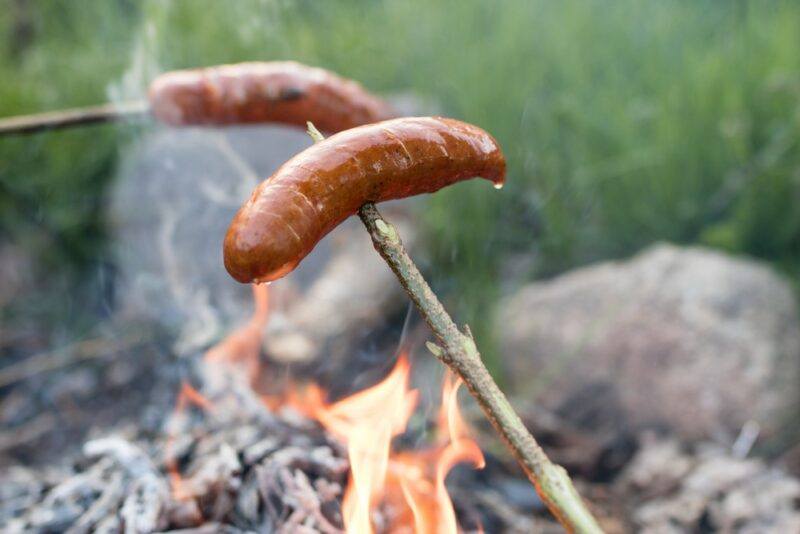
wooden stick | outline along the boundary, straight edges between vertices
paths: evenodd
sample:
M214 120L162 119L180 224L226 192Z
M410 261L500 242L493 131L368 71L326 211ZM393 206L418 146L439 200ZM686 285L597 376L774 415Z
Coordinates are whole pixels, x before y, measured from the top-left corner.
M551 462L525 426L484 365L468 326L461 332L431 289L407 253L395 228L381 216L374 204L367 203L359 211L359 216L370 234L375 248L393 271L441 344L427 343L428 349L463 380L485 414L514 456L552 513L569 532L593 534L603 532L575 489L565 469Z
M110 104L62 110L37 114L0 118L0 135L9 135L30 134L50 130L111 122L142 117L149 115L149 104L145 101L131 101L118 104Z
M602 534L602 530L575 489L565 469L550 460L527 429L484 365L470 330L466 326L462 334L429 286L405 249L396 228L384 219L372 202L361 207L358 213L372 239L374 247L389 266L441 344L427 343L429 351L461 378L536 489L539 495L559 522L570 532L585 534ZM311 122L307 122L307 132L316 143L325 138Z

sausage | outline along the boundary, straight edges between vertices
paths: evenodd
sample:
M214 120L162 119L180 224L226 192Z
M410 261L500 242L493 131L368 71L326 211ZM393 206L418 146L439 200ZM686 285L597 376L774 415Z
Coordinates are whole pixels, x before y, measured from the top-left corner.
M315 144L288 161L268 179L260 184L234 217L224 240L224 260L226 268L233 278L243 283L275 280L291 272L325 235L367 202L378 202L433 192L453 183L475 177L483 177L501 188L505 177L505 158L495 139L481 128L457 120L437 117L395 119L346 130Z
M201 125L216 125L271 122L305 126L307 121L312 121L321 131L336 132L390 118L395 115L388 105L368 92L356 82L342 78L328 71L291 61L277 62L252 62L165 73L154 80L150 85L149 98L153 115L159 120L172 126Z

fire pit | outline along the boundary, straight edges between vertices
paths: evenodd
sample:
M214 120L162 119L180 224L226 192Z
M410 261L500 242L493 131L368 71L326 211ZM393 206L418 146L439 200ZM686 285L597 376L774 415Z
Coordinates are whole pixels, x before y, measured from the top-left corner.
M373 386L335 402L327 402L324 390L316 384L285 383L279 392L260 391L261 384L270 381L258 357L267 316L267 286L254 286L256 309L250 321L206 353L193 370L194 387L187 381L180 386L172 413L166 417L163 432L155 435L135 430L88 440L78 455L45 472L15 467L5 485L0 519L9 531L64 532L149 532L189 529L193 532L342 532L345 517L383 532L457 532L457 516L444 482L451 468L462 461L482 468L485 460L458 409L458 381L445 374L438 413L430 422L422 420L416 432L407 432L409 419L418 413L418 393L409 386L411 363L401 354L389 374ZM492 499L502 502L502 495L476 489L472 497L462 487L457 505L462 531L473 531L488 523L506 528L529 524L531 516L509 505L493 506ZM417 443L415 447L392 446L401 434L403 443ZM535 501L534 493L528 490L528 504Z

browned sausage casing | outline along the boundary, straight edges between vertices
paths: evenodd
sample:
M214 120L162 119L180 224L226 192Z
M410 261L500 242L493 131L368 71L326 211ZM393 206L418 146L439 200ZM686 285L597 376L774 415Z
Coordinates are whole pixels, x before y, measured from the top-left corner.
M389 106L363 89L360 84L340 77L328 71L290 61L280 62L253 62L166 73L155 79L150 86L149 99L153 113L158 120L174 126L273 122L304 126L310 120L322 131L335 132L393 117Z
M475 177L483 177L501 186L505 176L505 159L495 139L481 128L456 120L434 117L396 119L359 127L335 135L315 144L291 159L259 186L233 219L224 241L224 258L226 269L237 280L244 283L271 281L288 274L314 247L320 239L367 202L378 202L436 191L455 182Z

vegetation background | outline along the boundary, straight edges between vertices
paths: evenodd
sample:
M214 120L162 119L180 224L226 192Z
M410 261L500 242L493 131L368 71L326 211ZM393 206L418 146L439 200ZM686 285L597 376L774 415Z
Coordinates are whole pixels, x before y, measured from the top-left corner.
M437 102L445 113L483 126L497 137L509 157L510 176L501 194L471 182L428 197L421 213L430 261L426 269L457 317L478 327L481 338L489 343L488 319L497 296L522 280L544 277L598 259L624 257L657 240L703 244L765 259L797 280L800 267L800 3L792 1L704 0L496 0L287 1L283 0L145 0L6 0L0 19L0 117L106 102L110 98L142 94L147 81L159 71L247 60L294 59L338 71L383 94L410 91ZM34 258L42 298L25 299L1 310L6 324L36 320L76 333L92 324L92 310L103 309L98 290L114 267L108 253L106 198L121 148L147 124L127 124L0 139L0 242L14 243Z

